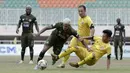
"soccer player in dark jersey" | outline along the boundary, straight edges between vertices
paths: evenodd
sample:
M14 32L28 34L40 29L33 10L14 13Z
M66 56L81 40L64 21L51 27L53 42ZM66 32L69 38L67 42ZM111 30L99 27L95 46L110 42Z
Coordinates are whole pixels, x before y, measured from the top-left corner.
M24 61L24 56L26 47L29 47L30 49L30 60L29 64L33 64L33 48L34 44L33 31L33 25L35 25L37 32L39 32L39 28L36 20L36 17L31 14L32 10L31 6L29 4L26 8L26 13L20 16L20 18L16 31L17 35L19 33L19 29L22 24L22 28L21 43L21 48L22 46L21 55L21 61L18 63L23 63Z
M120 60L122 60L123 52L123 48L122 47L124 43L125 45L124 41L125 43L124 37L125 39L125 29L124 25L121 24L121 21L119 17L116 21L117 21L117 25L114 26L114 34L113 38L114 40L115 54L115 59L118 60L118 46L120 49Z
M70 24L71 20L68 18L66 18L62 21L64 22L59 22L50 26L48 26L44 28L37 34L34 36L37 36L46 31L47 30L51 29L55 29L56 30L52 31L51 35L49 36L45 44L44 43L44 47L42 51L40 52L37 62L38 64L38 61L42 59L43 58L45 53L46 53L46 51L52 47L53 47L53 50L54 54L59 55L61 51L64 44L71 35L75 36L77 39L79 37L76 31L72 28ZM34 69L38 69L38 65L36 65ZM54 60L52 63L52 66L55 62Z

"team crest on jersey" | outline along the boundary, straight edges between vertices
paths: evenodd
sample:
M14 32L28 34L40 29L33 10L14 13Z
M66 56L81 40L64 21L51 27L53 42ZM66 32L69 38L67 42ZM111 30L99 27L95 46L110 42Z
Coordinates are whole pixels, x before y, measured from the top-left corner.
M121 28L121 26L117 25L116 28Z
M121 26L118 27L121 28Z

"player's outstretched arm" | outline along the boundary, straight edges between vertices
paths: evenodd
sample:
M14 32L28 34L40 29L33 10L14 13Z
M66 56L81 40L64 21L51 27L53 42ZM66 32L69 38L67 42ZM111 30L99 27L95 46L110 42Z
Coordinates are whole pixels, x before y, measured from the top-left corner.
M83 40L82 43L87 49L89 51L91 51L91 49L89 48L87 43Z
M80 37L80 41L83 41L85 39L89 40L93 40L93 37L95 36L83 36L85 37Z
M80 40L85 47L86 47L88 51L92 51L91 50L88 46L88 44L83 40L85 39L89 40L93 40L93 36L87 36L83 37L79 37L79 42Z
M37 36L38 36L47 30L52 29L54 28L51 26L47 26L45 27L38 33L37 32Z
M110 62L111 54L107 55L107 71L110 67Z

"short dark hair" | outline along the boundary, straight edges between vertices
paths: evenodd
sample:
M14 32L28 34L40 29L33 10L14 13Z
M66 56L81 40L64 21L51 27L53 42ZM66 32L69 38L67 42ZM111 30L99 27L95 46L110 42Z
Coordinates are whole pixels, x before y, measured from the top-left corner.
M86 8L85 5L79 5L78 8L83 7L86 12Z
M111 37L112 33L112 31L108 29L104 30L103 29L103 33L107 34L108 37Z
M119 18L116 19L119 21L121 21L121 19Z

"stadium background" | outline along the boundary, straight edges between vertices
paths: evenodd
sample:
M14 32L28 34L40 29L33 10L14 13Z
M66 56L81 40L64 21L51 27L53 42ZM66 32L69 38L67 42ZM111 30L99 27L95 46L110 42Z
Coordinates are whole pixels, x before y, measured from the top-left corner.
M96 30L95 35L101 36L103 28L104 29L111 29L113 32L113 27L116 23L116 19L119 18L121 18L121 23L125 25L126 33L126 45L127 45L124 50L125 51L128 53L126 55L130 53L130 50L127 48L130 48L128 45L129 45L129 39L130 33L129 35L130 30L129 29L130 17L129 12L130 14L130 1L128 0L0 0L0 44L1 42L0 51L0 55L9 54L9 55L13 53L14 54L16 54L15 51L20 55L20 36L21 34L22 33L18 34L15 33L16 29L19 19L20 15L21 15L25 13L25 8L27 5L31 5L32 7L32 13L35 17L36 16L40 29L44 27L52 24L63 20L66 17L71 19L72 21L72 26L76 29L77 29L78 13L77 7L81 4L84 4L87 8L87 15L89 15L92 19L94 23L95 27ZM49 30L44 33L39 37L35 38L35 44L41 46L39 50L36 50L39 52L42 48L42 45L47 37L49 36L52 30ZM17 40L17 46L12 43ZM14 46L8 46L10 45L14 45ZM19 30L22 31L22 30L23 29ZM38 55L38 53L37 54L34 55ZM15 40L13 39L16 38ZM9 53L7 52L10 51ZM125 50L126 49L128 50ZM17 50L19 51L16 51Z
M21 33L19 34L17 34L15 33L16 29L19 19L20 15L24 14L25 12L25 8L27 5L31 5L33 9L32 8L32 13L35 17L36 16L40 29L44 27L52 24L63 20L66 17L71 19L72 21L72 26L76 29L77 29L78 13L77 7L81 4L84 4L87 8L87 15L89 15L92 19L94 23L95 27L96 30L95 35L101 36L103 28L104 29L111 29L113 32L114 27L113 27L116 23L116 19L119 18L121 18L121 23L125 25L126 33L126 42L127 48L125 47L127 50L129 47L129 39L130 33L129 35L130 30L129 28L130 18L130 14L129 16L130 10L130 0L0 0L0 40L1 46L0 48L1 54L3 54L2 52L4 52L8 50L8 44L12 44L14 40L15 36L17 39L17 45L18 43L20 48L20 37ZM35 42L36 46L37 44L42 46L42 45L47 37L49 36L52 30L49 30L44 33L39 37L35 38ZM19 48L14 45L16 48L17 49ZM128 54L130 51L128 50L127 51ZM12 48L11 46L10 49ZM22 31L21 29L20 31Z
M19 34L17 34L15 33L16 29L19 19L20 15L24 14L25 12L25 8L27 5L31 5L33 9L32 8L32 13L35 17L36 16L40 29L44 27L60 21L62 21L62 19L66 18L66 17L71 19L72 21L72 26L76 29L77 29L78 13L77 7L81 4L84 4L87 8L87 15L89 15L92 19L94 23L96 30L95 35L101 36L103 28L104 29L111 29L113 32L113 27L116 23L116 19L119 18L121 18L121 23L125 25L126 33L126 45L129 45L129 38L130 34L127 34L130 32L129 28L130 18L129 12L130 14L130 1L128 0L0 0L0 36L1 50L0 50L2 55L3 53L1 52L4 52L8 50L8 44L12 44L14 40L15 36L17 39L17 44L20 44L20 37L21 33ZM48 37L52 30L50 30L43 33L40 37L34 38L36 39L35 42L36 45L43 44L46 38ZM17 50L19 48L15 46ZM128 50L126 51L129 53L130 51ZM127 46L127 49L130 47L128 46ZM23 29L19 30L22 31L22 30ZM11 46L10 49L12 48ZM5 48L7 49L2 49ZM20 45L19 46L20 48Z

